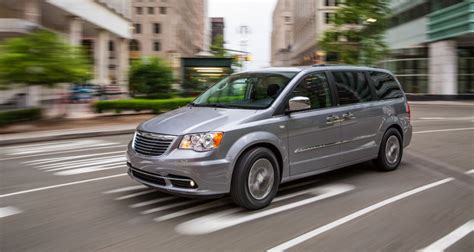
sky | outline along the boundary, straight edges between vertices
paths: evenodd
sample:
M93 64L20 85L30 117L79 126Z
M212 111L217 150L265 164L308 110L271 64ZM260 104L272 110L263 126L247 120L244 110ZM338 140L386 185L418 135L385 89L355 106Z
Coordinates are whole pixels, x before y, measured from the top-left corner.
M244 25L249 26L251 33L247 36L248 40L247 50L251 53L252 58L251 62L246 63L245 70L252 70L270 66L271 33L272 27L272 14L277 0L208 0L209 8L208 13L209 17L223 17L225 24L224 38L226 43L225 48L230 49L241 50L241 36L238 32L238 27Z

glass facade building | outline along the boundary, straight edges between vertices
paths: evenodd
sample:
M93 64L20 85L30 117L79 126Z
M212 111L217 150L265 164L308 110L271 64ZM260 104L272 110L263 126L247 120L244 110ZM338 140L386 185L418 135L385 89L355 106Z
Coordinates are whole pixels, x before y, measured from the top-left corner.
M387 43L391 50L390 56L378 65L393 71L400 81L407 93L456 94L474 94L474 0L391 0L392 15L389 20L389 28L387 32Z

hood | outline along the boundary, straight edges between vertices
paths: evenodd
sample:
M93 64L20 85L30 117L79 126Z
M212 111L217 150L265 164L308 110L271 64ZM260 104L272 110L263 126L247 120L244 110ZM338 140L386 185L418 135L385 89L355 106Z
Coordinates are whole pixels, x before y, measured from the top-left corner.
M238 124L245 121L257 112L257 110L235 109L200 107L193 107L187 106L158 116L146 121L137 127L138 130L155 133L174 135L181 135L191 133L195 133L211 131L215 131L227 126L234 124Z

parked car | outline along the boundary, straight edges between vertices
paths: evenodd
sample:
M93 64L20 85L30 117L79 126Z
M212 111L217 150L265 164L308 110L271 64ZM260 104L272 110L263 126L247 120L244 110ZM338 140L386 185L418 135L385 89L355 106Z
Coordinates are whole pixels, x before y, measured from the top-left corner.
M91 101L97 95L99 87L95 85L89 84L75 84L71 86L70 91L70 102L73 103L86 103Z
M188 196L205 196L229 194L235 203L247 209L259 209L269 205L276 194L280 184L304 177L367 161L373 161L378 169L385 171L395 170L399 166L404 149L411 141L410 107L399 83L389 71L376 68L348 66L315 65L301 68L270 68L256 71L233 74L217 83L198 97L188 106L158 116L139 125L127 151L128 174L135 180L148 186L173 194Z

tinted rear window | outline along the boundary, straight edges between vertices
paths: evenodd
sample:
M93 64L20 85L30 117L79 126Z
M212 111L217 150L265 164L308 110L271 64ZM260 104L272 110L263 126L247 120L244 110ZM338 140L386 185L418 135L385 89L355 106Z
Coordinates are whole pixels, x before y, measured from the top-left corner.
M364 72L350 71L339 72L332 72L336 86L337 91L339 99L339 103L342 105L351 104L370 101L372 100L372 96L371 92L366 76Z
M390 99L403 97L403 93L398 84L393 76L387 73L383 72L378 72L374 71L369 73L374 83L374 87L378 98L383 100L384 99Z

